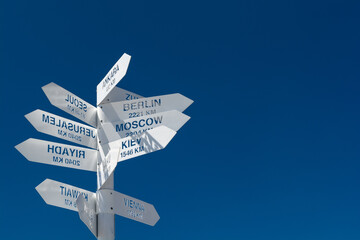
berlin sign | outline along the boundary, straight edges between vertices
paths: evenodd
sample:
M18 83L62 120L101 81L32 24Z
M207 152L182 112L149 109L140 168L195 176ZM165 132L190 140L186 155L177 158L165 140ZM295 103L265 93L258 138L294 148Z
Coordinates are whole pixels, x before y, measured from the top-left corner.
M194 102L192 100L182 95L177 93L178 94L172 94L153 97L137 99L128 101L123 101L103 104L98 108L98 112L99 120L103 122L113 122L130 118L141 117L149 115L172 110L176 110L182 112Z

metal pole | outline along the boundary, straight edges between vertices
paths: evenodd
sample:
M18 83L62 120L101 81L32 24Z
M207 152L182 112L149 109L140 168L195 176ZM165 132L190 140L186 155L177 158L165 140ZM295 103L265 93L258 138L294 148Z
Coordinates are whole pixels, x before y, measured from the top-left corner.
M114 240L115 238L115 216L114 214L102 213L98 213L97 216L97 239L100 240ZM98 186L98 189L105 189L114 190L114 172L113 172L102 186ZM101 175L99 166L97 169L97 174L98 184L102 181L99 181ZM98 161L105 161L104 157L105 157L107 153L102 152L105 156L99 155L102 156ZM100 120L98 116L97 118L97 129L98 129L100 125ZM97 210L98 208L99 200L101 201L99 198L98 191L97 194ZM102 143L97 139L98 140L98 144ZM100 150L100 147L98 147L98 150ZM97 163L100 164L100 162Z
M115 218L114 214L100 213L98 215L98 239L101 240L114 240L115 238ZM105 183L101 188L102 189L107 189L114 190L114 172L113 172ZM97 199L99 202L99 199L97 195Z

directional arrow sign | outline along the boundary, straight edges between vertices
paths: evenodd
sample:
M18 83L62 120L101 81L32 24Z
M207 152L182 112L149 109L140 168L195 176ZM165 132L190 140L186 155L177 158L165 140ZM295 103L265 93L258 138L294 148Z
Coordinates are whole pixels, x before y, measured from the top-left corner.
M155 127L163 125L177 132L190 118L190 117L173 109L172 111L163 112L155 114L140 117L132 118L121 121L109 123L105 123L98 127L98 135L100 140L102 144L118 140L118 139L123 138L130 136L136 136L141 134L141 133L154 128Z
M101 104L103 101L111 91L120 81L125 75L131 58L131 56L124 53L122 56L107 74L104 78L97 86L97 105Z
M41 184L36 187L37 192L38 192L47 204L67 209L75 211L78 211L76 201L79 195L83 195L86 202L92 201L96 201L96 194L73 186L52 180L46 178Z
M96 238L97 236L97 225L96 206L96 199L90 199L93 201L86 201L85 197L84 196L80 194L77 199L76 202L80 219L82 220L89 229L94 235Z
M96 127L96 113L97 109L93 106L75 95L65 89L54 83L50 83L42 87L42 88L47 97L51 103L53 105L68 113L89 124L92 126Z
M53 165L84 170L93 171L97 172L97 159L99 154L97 150L90 149L84 148L68 145L52 142L30 138L15 147L22 155L30 161Z
M65 118L40 110L35 110L25 116L31 124L35 127L37 131L44 133L63 139L70 141L93 148L97 147L96 135L97 133L96 129L80 123Z
M127 101L116 102L104 104L98 107L98 112L100 121L105 122L113 122L130 118L141 117L153 114L172 110L176 110L182 112L189 106L194 102L192 100L180 94L172 94L168 95L165 95L147 98L144 98Z
M111 175L116 167L118 161L122 161L146 154L165 148L170 141L175 136L176 132L170 129L165 126L160 126L143 133L136 137L129 137L116 141L106 144L99 144L99 152L101 155L101 161L98 165L98 188L99 190Z
M155 225L160 218L153 205L142 201L137 199L115 191L111 190L104 189L98 191L99 209L99 213L111 213L115 214L137 221L153 226Z
M119 154L117 160L119 162L159 150L164 149L174 136L177 133L173 130L165 126L160 126L155 128L148 131L144 132L140 135L135 137L129 137L125 138L112 142L103 145L103 147L112 150L119 150Z
M143 97L137 94L118 87L114 87L112 91L108 94L106 98L103 102L104 103L115 102L122 101L126 101L136 99L143 98Z

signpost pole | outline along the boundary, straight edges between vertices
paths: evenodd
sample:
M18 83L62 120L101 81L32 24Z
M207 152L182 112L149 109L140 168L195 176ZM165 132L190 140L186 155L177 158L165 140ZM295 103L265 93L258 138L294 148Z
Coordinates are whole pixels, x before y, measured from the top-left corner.
M114 240L115 238L115 216L114 214L104 213L99 213L98 216L98 222L97 220L98 226L98 239L101 240ZM101 189L105 189L114 190L114 172L113 172L102 187L101 188Z

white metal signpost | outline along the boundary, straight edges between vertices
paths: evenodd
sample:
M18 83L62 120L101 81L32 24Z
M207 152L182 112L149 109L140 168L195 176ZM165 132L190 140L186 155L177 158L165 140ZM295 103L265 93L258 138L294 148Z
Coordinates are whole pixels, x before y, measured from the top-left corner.
M135 93L115 87L126 74L131 57L125 53L111 69L97 86L97 107L96 107L56 84L50 83L42 87L51 104L90 125L90 126L40 110L36 110L24 116L40 132L82 145L88 148L30 138L14 147L29 161L70 168L97 172L97 189L96 193L48 179L45 180L35 188L47 204L71 210L78 212L80 218L98 240L115 240L115 214L149 225L154 226L160 218L153 205L118 192L114 190L114 172L119 162L164 149L176 134L179 129L191 118L182 112L194 102L180 94L172 94L145 98Z

